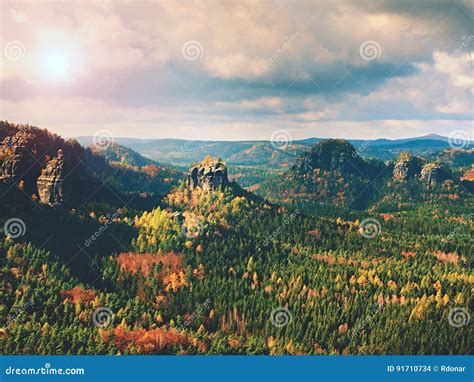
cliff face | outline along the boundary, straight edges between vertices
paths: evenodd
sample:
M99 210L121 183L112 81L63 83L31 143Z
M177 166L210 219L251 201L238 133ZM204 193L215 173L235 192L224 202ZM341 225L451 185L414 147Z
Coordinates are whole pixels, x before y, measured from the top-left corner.
M405 153L401 155L399 159L395 164L393 171L393 178L399 180L406 180L410 178L418 178L418 179L432 184L445 182L443 181L453 178L452 174L444 167L438 163L425 163L421 158L409 155Z
M64 207L68 209L81 207L84 201L105 203L120 208L129 203L138 209L147 209L155 206L159 199L172 187L177 184L181 173L156 165L128 149L119 147L113 147L127 162L130 158L134 163L112 163L104 156L88 148L84 148L75 140L64 140L60 136L34 126L13 124L5 121L0 122L0 207L9 206L9 211L14 214L16 206L33 207L38 203L46 204L55 207ZM210 184L217 183L218 175Z
M198 187L204 190L212 191L229 182L228 180L227 169L225 165L221 160L208 157L206 157L201 163L190 168L188 176L187 184L190 189L193 189Z
M61 149L57 152L57 156L48 162L37 180L37 186L39 197L42 203L45 203L54 206L65 204L70 201L70 194L69 185L64 178L64 164L65 158Z
M452 175L442 166L438 164L434 163L430 163L425 165L421 171L420 179L430 183L441 183L448 179L452 179Z
M393 171L393 178L399 180L405 180L411 178L418 177L420 174L422 164L422 160L420 158L408 155L409 154L402 154L399 159L395 164Z
M3 122L0 125L0 135L3 139L0 145L0 179L2 183L15 184L22 189L25 196L37 196L41 202L54 206L80 203L84 188L88 184L83 182L85 173L84 157L84 150L76 141L65 141L60 137L45 130L23 125L14 125Z
M39 171L40 166L35 159L34 154L38 152L38 148L34 139L34 135L27 131L18 131L13 135L5 137L0 147L3 159L0 170L0 176L16 179L20 178L29 171Z

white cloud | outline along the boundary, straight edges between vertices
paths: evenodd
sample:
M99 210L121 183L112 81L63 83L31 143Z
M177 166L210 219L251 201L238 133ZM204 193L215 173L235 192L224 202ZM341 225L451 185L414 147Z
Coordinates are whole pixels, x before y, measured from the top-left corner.
M5 94L1 106L3 118L52 128L65 135L76 135L75 129L86 130L103 124L115 124L120 135L164 136L181 134L211 117L214 137L266 137L276 126L292 130L295 136L363 136L369 134L375 120L404 120L392 130L397 134L412 133L446 132L471 119L473 89L471 36L466 37L465 17L472 8L467 2L449 6L449 2L415 4L410 12L395 10L400 4L354 2L284 2L279 5L269 2L241 1L237 2L177 1L166 0L161 2L65 2L59 3L1 2L2 33L0 40L2 50L9 41L20 41L25 47L25 57L19 61L1 60L0 79L27 83L14 94ZM360 44L372 39L381 46L380 59L366 62L359 54ZM202 57L188 62L182 55L182 45L191 40L199 41L203 48ZM208 80L213 81L212 94L195 94ZM402 70L414 65L419 72L388 75L393 68ZM67 56L52 63L48 61L58 51ZM49 76L47 71L59 71L60 76ZM436 119L445 121L451 118L452 122L434 123Z

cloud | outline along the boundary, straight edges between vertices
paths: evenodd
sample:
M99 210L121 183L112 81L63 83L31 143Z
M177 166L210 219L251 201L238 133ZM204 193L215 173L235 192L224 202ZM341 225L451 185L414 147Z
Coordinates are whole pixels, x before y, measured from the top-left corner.
M103 124L141 125L133 130L133 134L160 136L198 126L209 119L213 121L212 134L218 137L270 136L272 129L286 127L296 134L323 134L321 126L327 127L330 134L367 135L373 121L393 120L420 121L427 133L434 127L433 120L467 121L472 118L472 5L469 1L397 2L383 0L375 2L348 1L340 2L191 2L167 0L160 2L81 2L35 3L1 2L2 33L0 40L3 49L12 40L21 43L25 54L18 61L3 57L0 70L1 115L18 122L34 122L47 128L50 123L68 135L75 135L72 129ZM361 45L371 41L376 43L377 50L375 59L367 59L361 52ZM189 42L197 42L198 54L195 58L185 56L183 48ZM99 114L84 120L84 110L93 110ZM448 133L451 124L444 122L436 126Z

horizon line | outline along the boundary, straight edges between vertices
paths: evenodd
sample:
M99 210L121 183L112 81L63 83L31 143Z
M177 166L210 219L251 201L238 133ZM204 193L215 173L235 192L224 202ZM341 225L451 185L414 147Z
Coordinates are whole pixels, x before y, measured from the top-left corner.
M310 136L306 138L292 139L291 142L299 142L314 139L324 140L327 139L340 139L348 141L373 141L384 140L388 141L407 140L421 139L425 138L428 139L449 140L449 137L435 133L424 134L426 135L395 138L377 138L373 139L367 138L351 138L329 137L324 137ZM181 141L204 142L272 142L272 139L263 140L265 139L243 139L239 140L221 139L210 139L206 140L192 139L170 137L168 138L142 138L126 136L114 136L113 139L125 139L145 141L157 141L172 140ZM65 136L66 139L93 139L95 135L82 135L80 136ZM469 142L474 142L474 140L469 140Z

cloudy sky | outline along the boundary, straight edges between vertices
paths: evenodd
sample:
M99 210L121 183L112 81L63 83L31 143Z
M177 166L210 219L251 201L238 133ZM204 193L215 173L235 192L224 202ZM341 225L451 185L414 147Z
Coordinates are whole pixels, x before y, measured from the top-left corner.
M94 135L97 131L105 130L118 137L209 139L270 139L276 130L285 130L294 139L310 137L391 138L417 136L432 133L447 135L459 130L474 139L472 118L473 94L474 2L469 0L440 1L436 0L252 1L167 0L147 2L133 1L108 3L96 1L42 2L1 2L0 118L47 128L64 136Z

